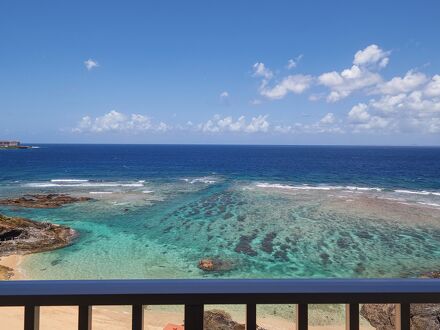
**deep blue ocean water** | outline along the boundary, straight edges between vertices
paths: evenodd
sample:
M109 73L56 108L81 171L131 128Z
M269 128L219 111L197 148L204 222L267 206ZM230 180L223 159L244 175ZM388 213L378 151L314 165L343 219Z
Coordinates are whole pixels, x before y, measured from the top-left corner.
M179 145L40 145L38 149L18 150L0 150L0 197L53 192L92 196L94 201L53 209L24 209L0 207L1 213L67 225L78 231L79 237L71 246L51 252L36 254L25 260L24 270L30 278L181 278L208 277L405 277L440 268L440 148L416 147L246 146ZM201 258L218 258L232 265L229 271L206 273L197 268Z

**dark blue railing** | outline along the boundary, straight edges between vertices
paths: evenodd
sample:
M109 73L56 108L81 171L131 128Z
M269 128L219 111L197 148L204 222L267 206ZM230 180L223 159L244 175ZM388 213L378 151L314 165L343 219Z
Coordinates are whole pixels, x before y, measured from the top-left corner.
M79 330L91 330L91 307L95 305L132 305L132 330L143 330L143 305L185 305L185 330L202 330L204 304L243 304L247 305L246 318L246 329L251 330L256 329L256 304L297 304L297 329L308 329L308 304L346 304L347 330L359 329L359 304L372 303L385 303L396 304L396 322L398 330L410 330L410 303L440 303L440 280L430 279L356 279L342 280L336 279L315 280L204 280L103 280L79 281L0 281L0 306L25 306L24 330L37 330L39 326L39 306L79 306L78 325Z

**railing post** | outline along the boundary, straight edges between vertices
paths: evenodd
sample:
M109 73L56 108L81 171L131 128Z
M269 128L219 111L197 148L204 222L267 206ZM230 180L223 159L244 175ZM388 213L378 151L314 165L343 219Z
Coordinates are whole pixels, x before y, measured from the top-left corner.
M38 306L26 305L24 308L24 330L39 330L40 309L40 307Z
M81 330L91 330L92 328L91 323L92 325L92 306L88 305L80 305L78 309L78 329Z
M395 315L396 319L395 322L396 326L396 330L410 330L410 304L406 303L402 304L396 304L395 307Z
M256 304L247 304L246 307L246 330L256 330Z
M306 304L297 304L296 307L296 330L308 330L308 305Z
M204 310L204 306L202 305L185 305L185 330L203 330Z
M144 326L144 310L143 305L133 305L132 308L132 330L143 330Z
M346 314L346 330L359 330L359 304L346 304L345 310Z

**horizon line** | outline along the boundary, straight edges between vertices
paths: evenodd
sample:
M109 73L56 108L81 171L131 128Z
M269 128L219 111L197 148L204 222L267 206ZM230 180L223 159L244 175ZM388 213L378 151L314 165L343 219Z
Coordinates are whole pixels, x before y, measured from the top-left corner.
M436 147L440 147L440 145L418 144L408 145L378 144L263 144L229 143L104 143L82 142L78 143L64 142L57 143L47 142L24 142L20 144L27 145L95 145L113 145L117 146L118 145L122 146L126 145L143 146L284 146L289 147L287 146L308 147Z

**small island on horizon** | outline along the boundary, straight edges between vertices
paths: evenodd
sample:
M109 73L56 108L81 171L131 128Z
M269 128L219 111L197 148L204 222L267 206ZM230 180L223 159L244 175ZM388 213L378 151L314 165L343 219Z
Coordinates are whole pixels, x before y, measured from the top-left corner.
M16 141L0 140L0 149L28 149L32 148L32 146L24 145L20 145L22 144L18 141Z

